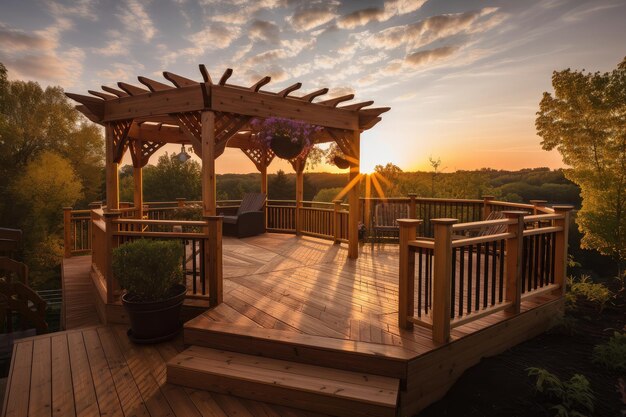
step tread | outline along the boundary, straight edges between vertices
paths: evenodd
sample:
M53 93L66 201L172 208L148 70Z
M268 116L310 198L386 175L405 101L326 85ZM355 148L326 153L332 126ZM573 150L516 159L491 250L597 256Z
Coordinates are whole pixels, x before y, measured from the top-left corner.
M186 323L185 330L202 331L235 335L245 337L261 339L279 342L292 345L336 351L358 355L383 357L389 360L405 362L415 357L416 353L402 347L389 345L312 335L280 330L218 322L213 321L201 315Z
M324 397L332 397L385 407L396 408L399 386L399 379L335 369L251 355L196 346L192 346L179 354L168 363L168 367L265 385L315 394Z

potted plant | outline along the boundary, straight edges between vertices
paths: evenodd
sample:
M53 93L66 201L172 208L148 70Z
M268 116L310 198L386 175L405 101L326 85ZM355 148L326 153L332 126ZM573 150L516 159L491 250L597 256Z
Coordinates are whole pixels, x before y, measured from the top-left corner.
M328 150L326 154L326 163L331 164L337 165L336 166L341 169L346 169L350 167L350 162L346 158L344 154L336 143L332 143Z
M182 327L179 318L180 311L186 294L186 288L182 283L183 274L181 257L182 253L179 241L140 239L124 244L114 249L112 256L112 270L121 287L126 290L122 297L122 302L129 316L131 327L128 333L130 339L137 343L154 343L170 339L177 335Z
M254 119L251 123L252 129L256 131L255 138L260 147L269 148L279 157L285 159L293 159L309 149L313 146L312 136L322 128L302 122L289 119L271 117L266 119Z

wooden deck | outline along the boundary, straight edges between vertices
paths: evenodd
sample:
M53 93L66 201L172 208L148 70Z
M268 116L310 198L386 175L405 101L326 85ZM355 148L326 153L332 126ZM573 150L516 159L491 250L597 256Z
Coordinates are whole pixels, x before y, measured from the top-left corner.
M62 268L63 305L62 316L62 329L74 329L92 326L100 324L97 312L95 308L95 296L92 282L89 278L92 260L91 256L77 256L69 258L64 258Z
M347 259L347 246L318 239L276 233L245 239L224 239L224 303L187 322L183 337L175 342L148 347L132 345L124 335L125 326L100 327L39 337L19 342L15 349L3 415L123 415L290 416L310 416L314 414L289 408L284 404L321 411L336 398L317 401L313 395L327 389L326 379L318 378L320 386L302 387L288 393L278 390L283 381L267 370L275 367L292 372L292 363L302 364L309 374L311 364L330 371L319 371L332 380L340 372L364 373L364 379L395 378L401 383L395 415L410 416L442 396L465 370L486 356L494 355L545 330L563 305L560 299L548 295L525 299L522 305L523 314L513 316L503 310L452 330L452 342L442 345L434 343L429 330L419 327L412 330L402 330L397 325L398 297L398 246L389 244L361 246L358 260ZM352 407L337 402L337 415L388 415L385 410L378 412L366 403ZM166 367L171 379L190 388L166 383ZM269 398L284 405L271 405L254 400ZM254 378L242 374L244 364ZM246 354L255 357L268 359L248 360ZM356 387L362 398L365 387ZM218 392L211 393L193 388L203 388ZM290 361L278 364L272 360ZM228 394L252 398L242 399Z

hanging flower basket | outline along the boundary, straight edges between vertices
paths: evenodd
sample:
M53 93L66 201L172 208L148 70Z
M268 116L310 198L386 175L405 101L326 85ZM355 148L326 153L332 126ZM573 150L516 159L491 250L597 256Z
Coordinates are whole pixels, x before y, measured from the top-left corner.
M348 160L344 158L339 156L335 156L333 159L333 163L339 168L342 169L346 169L350 167L350 164Z
M282 135L277 135L272 137L270 143L270 147L275 154L279 157L283 159L292 159L298 156L303 150L303 144L299 141L293 142L290 137Z
M318 126L316 126L302 122L289 119L271 117L266 119L252 119L251 126L256 133L253 138L261 148L270 148L279 157L285 159L292 159L296 157L313 146L313 136L322 129Z

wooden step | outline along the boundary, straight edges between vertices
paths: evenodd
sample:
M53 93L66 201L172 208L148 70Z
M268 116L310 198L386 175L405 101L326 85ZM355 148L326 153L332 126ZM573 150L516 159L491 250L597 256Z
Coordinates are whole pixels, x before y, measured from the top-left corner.
M387 345L303 334L301 333L227 323L215 322L203 316L199 316L185 324L184 335L185 344L208 347L242 353L317 365L327 367L360 372L403 379L406 378L408 361L414 357L415 353L398 346Z
M398 397L399 379L347 371L214 349L196 346L192 346L169 361L167 365L167 382L173 384L298 408L339 416L395 416Z

